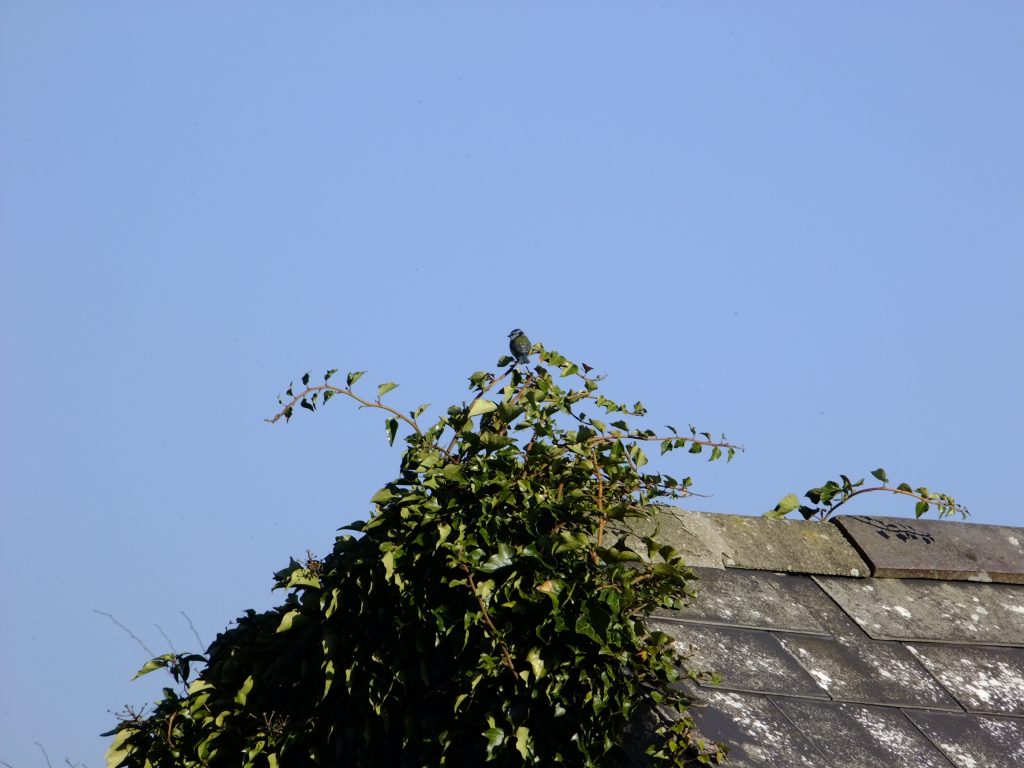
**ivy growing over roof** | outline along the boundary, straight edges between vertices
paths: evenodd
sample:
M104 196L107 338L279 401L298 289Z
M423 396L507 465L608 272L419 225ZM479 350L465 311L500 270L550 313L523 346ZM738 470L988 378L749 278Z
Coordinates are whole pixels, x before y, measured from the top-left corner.
M557 353L534 345L540 364L528 370L503 357L496 372L477 371L468 378L472 396L429 425L421 422L426 406L406 411L383 401L396 384L381 384L374 395L357 388L362 372L349 373L343 385L334 383L335 369L313 384L307 372L300 387L290 387L271 423L319 408L338 396L383 413L386 440L406 442L397 476L371 498L375 508L369 519L346 526L327 555L291 563L275 575L276 586L288 592L282 606L260 614L250 610L201 654L167 654L148 663L139 674L165 668L175 680L151 713L126 713L113 731L107 766L462 766L478 764L596 766L617 765L630 722L656 703L675 711L677 719L658 730L647 750L653 763L678 766L721 762L726 751L697 737L682 693L672 685L687 667L666 634L651 629L643 620L659 607L681 607L694 576L676 552L653 538L626 537L617 522L656 514L655 502L689 496L691 479L649 469L645 447L730 460L739 447L694 428L658 432L630 423L646 416L644 405L615 402L599 392L601 377Z

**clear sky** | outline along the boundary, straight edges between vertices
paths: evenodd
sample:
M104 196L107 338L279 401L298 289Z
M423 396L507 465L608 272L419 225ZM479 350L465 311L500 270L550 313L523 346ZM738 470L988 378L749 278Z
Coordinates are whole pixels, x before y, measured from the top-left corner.
M6 407L0 430L0 760L20 768L64 761L100 768L114 709L154 699L164 679L129 680L148 654L98 610L112 614L157 653L198 649L184 611L206 644L244 609L272 607L271 574L294 556L328 551L338 526L368 514L370 496L395 474L400 451L386 447L381 417L336 401L325 411L269 426L278 393L307 369L367 369L366 386L396 380L390 403L444 407L465 397L466 375L494 364L512 327L607 374L607 395L648 405L654 426L670 423L724 433L748 449L731 464L708 465L681 455L671 469L695 477L698 509L754 515L841 472L859 477L882 465L892 478L953 493L980 523L1024 524L1019 490L1024 336L1024 5L1018 2L533 2L415 3L0 0L0 396ZM851 512L912 515L910 502L872 498Z

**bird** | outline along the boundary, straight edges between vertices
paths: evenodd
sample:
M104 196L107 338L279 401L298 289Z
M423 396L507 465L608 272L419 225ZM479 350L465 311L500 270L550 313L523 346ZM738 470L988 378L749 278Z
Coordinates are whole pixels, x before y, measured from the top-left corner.
M529 356L532 348L532 343L521 329L515 328L509 334L510 341L509 346L512 355L518 364L528 364L529 360Z

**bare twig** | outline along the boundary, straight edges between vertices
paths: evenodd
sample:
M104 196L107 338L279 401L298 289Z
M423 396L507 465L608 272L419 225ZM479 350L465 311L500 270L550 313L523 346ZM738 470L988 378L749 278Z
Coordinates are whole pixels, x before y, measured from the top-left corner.
M154 657L157 656L145 643L123 624L119 621L110 613L94 609L94 613L96 613L108 617L111 621L125 632L143 648L150 657Z
M172 653L178 655L173 643L159 624L153 624L158 630L167 643Z
M180 611L181 615L184 617L187 622L189 627L197 641L199 645L199 648L204 648L205 646L198 633L191 619L184 611Z
M52 768L52 765L45 749L42 744L37 741L33 742L38 746L43 754L45 760L48 768Z

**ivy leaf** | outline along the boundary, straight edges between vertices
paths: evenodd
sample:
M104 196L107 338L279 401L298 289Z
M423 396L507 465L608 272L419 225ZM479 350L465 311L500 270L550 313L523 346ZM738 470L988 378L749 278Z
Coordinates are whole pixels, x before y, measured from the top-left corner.
M329 381L331 377L337 373L338 369L330 369L325 373L324 378L325 382Z
M799 507L800 503L799 499L794 492L785 496L773 509L768 512L764 513L763 517L778 519L782 518Z
M399 385L391 381L378 385L378 391L377 398L378 400L385 394L396 388Z
M397 432L399 424L397 418L388 418L385 423L387 437L389 445L393 445Z
M498 546L498 552L489 558L479 566L479 570L485 573L492 573L512 565L513 561L514 550L507 544L501 542Z
M477 398L471 405L468 414L470 418L495 411L498 407L497 404L489 400L481 398Z
M529 727L521 726L516 729L516 748L524 760L528 759L529 755Z
M886 471L882 468L877 468L870 473L884 485L888 485L889 481Z
M304 386L308 386L308 385L310 378L311 371L307 371L302 377L302 382Z
M254 677L250 674L246 679L234 698L235 702L245 707L248 695L252 690L254 686Z
M133 680L149 673L157 669L166 668L171 664L174 659L174 654L164 654L145 663L141 669L134 675Z
M295 620L301 613L297 610L291 610L284 614L276 630L276 633L286 632L291 629Z

